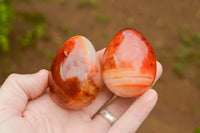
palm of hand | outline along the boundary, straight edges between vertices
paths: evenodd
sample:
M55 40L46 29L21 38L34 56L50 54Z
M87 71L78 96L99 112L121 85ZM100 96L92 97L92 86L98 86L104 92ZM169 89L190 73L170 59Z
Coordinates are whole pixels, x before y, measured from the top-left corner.
M52 100L49 95L47 93L35 100L31 101L27 107L26 111L24 113L24 121L20 124L24 125L28 123L30 124L26 125L32 129L27 128L30 133L30 131L37 132L44 132L49 133L53 132L58 133L86 133L91 133L98 132L93 130L98 130L98 127L95 127L95 125L88 114L82 110L78 111L69 110L63 109L56 105ZM99 131L104 131L101 129L99 129Z
M93 121L91 120L89 115L83 110L77 111L69 110L65 110L56 105L51 99L49 95L47 93L36 99L29 102L26 109L23 113L23 115L12 116L5 121L4 122L0 122L1 124L0 126L4 128L8 133L12 132L29 133L33 132L34 133L38 132L45 133L49 133L53 132L58 133L73 133L91 133L95 133L99 131L103 132L103 129L99 129L98 125L95 125Z
M118 98L107 107L106 109L119 119L112 126L105 118L100 115L91 120L91 118L100 108L104 104L111 98L113 94L104 86L100 92L96 100L91 104L85 108L78 111L63 109L54 103L50 97L49 92L45 90L48 86L48 71L43 70L35 74L23 75L14 74L8 77L2 86L0 90L0 132L13 133L55 133L103 133L107 132L112 133L127 133L136 131L143 121L147 116L154 106L157 100L157 93L151 89L141 96L133 103L134 98L128 99L122 98ZM162 66L157 62L157 73L156 80L159 78L162 72ZM100 61L102 56L103 51L100 51Z
M53 102L51 98L48 90L42 95L41 95L46 89L48 81L48 71L44 70L38 73L30 75L20 75L14 74L9 77L5 82L0 90L0 107L0 132L15 133L37 133L35 132L42 133L54 133L52 132L59 133L92 133L105 132L110 127L109 123L101 120L99 121L91 120L91 117L100 107L112 94L108 90L104 88L100 94L95 102L83 109L78 111L72 110L63 109ZM30 86L22 83L24 82L31 84L29 85L34 84L34 86ZM31 82L34 78L35 82ZM105 123L101 125L101 121ZM103 98L105 100L99 100ZM27 100L31 98L33 100ZM37 77L40 75L39 79Z

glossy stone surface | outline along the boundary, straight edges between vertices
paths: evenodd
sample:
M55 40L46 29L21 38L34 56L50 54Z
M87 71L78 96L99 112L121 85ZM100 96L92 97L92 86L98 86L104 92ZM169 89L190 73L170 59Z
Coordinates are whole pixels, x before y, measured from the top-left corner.
M82 36L76 36L71 38L61 47L53 61L50 71L49 78L49 86L51 94L52 100L59 105L64 108L73 109L80 109L88 105L95 99L98 94L101 87L101 69L96 52L93 46L89 40Z
M156 60L154 52L148 41L146 40L142 34L137 31L133 29L124 29L117 33L117 35L112 39L107 48L104 54L102 63L103 65L102 67L103 79L107 87L114 93L119 96L124 97L133 97L138 96L142 94L149 89L155 79L156 73Z

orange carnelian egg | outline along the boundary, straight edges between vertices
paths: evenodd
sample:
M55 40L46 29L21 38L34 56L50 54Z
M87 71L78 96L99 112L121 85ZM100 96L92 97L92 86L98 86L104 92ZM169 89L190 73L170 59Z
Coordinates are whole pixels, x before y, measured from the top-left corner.
M155 79L156 73L156 60L154 52L148 41L146 40L142 34L137 31L133 29L124 29L119 32L111 41L106 50L104 54L102 64L102 68L103 78L106 85L112 92L119 96L124 97L131 97L138 96L142 94L149 89Z
M100 64L96 55L96 52L93 46L89 40L82 36L76 36L71 38L61 47L53 61L50 72L49 77L49 86L51 94L53 101L59 105L64 108L73 109L80 109L88 105L95 99L98 94L101 87L101 69Z

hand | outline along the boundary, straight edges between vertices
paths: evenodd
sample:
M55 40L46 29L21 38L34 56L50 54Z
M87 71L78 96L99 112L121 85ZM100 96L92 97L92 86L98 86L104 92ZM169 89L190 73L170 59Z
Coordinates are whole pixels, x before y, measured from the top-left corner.
M83 109L77 111L71 110L63 109L54 103L50 97L48 87L48 70L42 70L37 73L24 75L13 74L8 77L2 86L0 90L0 132L3 133L70 133L106 133L104 132L113 133L124 133L135 132L152 109L156 103L157 99L157 93L151 89L141 96L137 98L118 98L109 105L106 109L111 113L119 119L112 125L103 117L101 115L97 115L92 121L91 118L106 101L111 98L113 94L104 86L103 86L101 91L96 100L90 105ZM157 63L157 73L156 80L161 76L162 70L160 63ZM101 61L104 50L97 52Z

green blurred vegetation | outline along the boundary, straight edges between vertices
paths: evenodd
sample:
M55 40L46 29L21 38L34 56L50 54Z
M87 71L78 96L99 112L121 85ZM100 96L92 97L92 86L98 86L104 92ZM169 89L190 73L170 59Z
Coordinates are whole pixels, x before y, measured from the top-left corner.
M200 127L197 127L194 132L195 133L200 133Z
M77 7L80 9L90 7L97 7L99 5L99 1L97 0L83 0L85 1L80 1L77 3Z
M199 67L200 65L200 51L199 53L200 45L200 32L189 32L189 27L184 25L184 26L181 27L179 31L179 37L181 41L181 45L177 46L174 50L175 57L174 70L177 74L178 76L182 78L186 76L185 71L186 73L185 69L187 66L188 65L192 65L196 67Z
M43 38L45 34L46 26L46 19L44 15L40 13L36 12L31 14L32 13L23 12L19 12L18 15L20 17L26 22L31 24L33 27L33 28L27 31L23 36L19 36L18 39L21 44L21 47L24 48L26 47L35 45L36 41L40 39L42 36ZM48 40L50 38L46 38L47 36L45 36L45 40L46 39Z
M47 2L52 2L52 0L43 0Z
M0 0L0 47L4 52L8 52L10 48L10 46L8 37L10 29L11 29L13 17L14 16L14 12L12 4L12 0Z
M59 26L58 28L63 34L68 35L69 33L69 29L67 25L61 25L63 26Z
M104 24L107 24L109 21L109 19L106 15L98 13L96 13L93 15L93 19L97 22Z
M42 36L44 39L45 40L50 40L50 37L47 35L45 35L46 27L46 19L44 15L38 12L33 13L21 12L15 13L12 4L13 1L11 0L0 0L0 49L4 52L8 52L10 49L10 45L8 36L11 29L12 25L15 15L17 15L17 17L20 17L25 22L32 25L33 28L28 30L25 34L21 36L17 36L17 40L20 42L21 46L21 48L24 48L29 46L33 46L37 40L39 40ZM47 2L51 2L51 0L47 0Z

